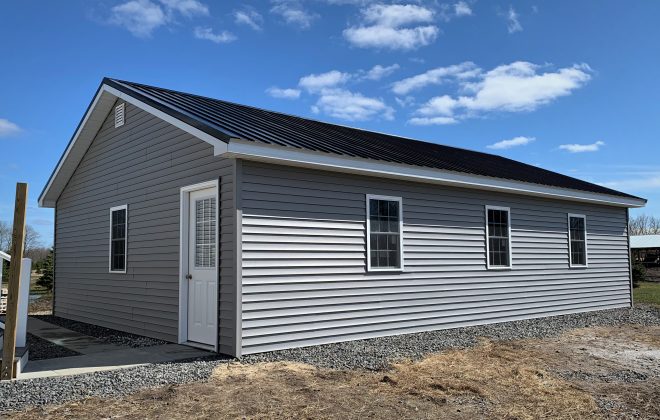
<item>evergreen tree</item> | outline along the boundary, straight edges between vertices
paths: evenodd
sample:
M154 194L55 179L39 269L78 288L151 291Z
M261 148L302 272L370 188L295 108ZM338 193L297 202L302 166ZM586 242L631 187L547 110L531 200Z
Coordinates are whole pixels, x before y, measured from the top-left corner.
M49 290L53 289L54 274L53 271L53 250L51 249L48 255L43 262L41 269L41 275L36 284Z

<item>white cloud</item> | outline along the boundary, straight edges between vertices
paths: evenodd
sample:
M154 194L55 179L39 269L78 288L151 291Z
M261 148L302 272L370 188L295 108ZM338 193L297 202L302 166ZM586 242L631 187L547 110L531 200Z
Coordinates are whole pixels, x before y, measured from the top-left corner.
M362 76L362 78L370 80L377 81L390 75L400 68L399 64L395 64L388 66L376 65L373 67Z
M461 79L465 79L477 75L480 71L473 62L465 62L460 64L443 67L439 67L418 75L395 82L392 86L392 91L398 95L404 95L409 93L414 90L417 90L429 85L441 83L450 77Z
M194 36L199 39L208 40L215 43L227 43L235 41L237 37L231 33L227 31L223 31L220 33L214 33L212 29L207 27L196 27L194 31Z
M123 27L129 31L135 36L143 38L149 37L155 29L167 23L168 19L164 11L159 5L148 0L132 0L112 7L111 12L110 23Z
M362 10L363 17L367 23L391 27L398 27L404 25L422 22L432 22L434 13L431 9L421 6L409 4L405 5L396 4L390 5L376 4Z
M397 102L399 106L404 107L412 106L415 102L415 98L412 96L407 96L403 98L395 97L395 101Z
M437 117L414 117L409 120L410 123L414 125L419 125L423 126L432 125L446 125L458 123L458 120L452 117L445 117L439 116Z
M375 98L367 97L359 93L352 92L345 89L324 89L312 110L317 113L321 112L336 118L352 121L360 121L380 117L389 120L393 119L394 109L385 104L381 99Z
M559 149L567 151L571 153L594 152L598 151L601 147L606 144L602 141L596 141L595 143L589 144L564 144L559 146Z
M286 99L296 99L300 97L301 92L299 89L287 88L269 87L266 91L269 95L275 98Z
M403 5L393 5L375 4L362 9L361 13L364 21L362 25L349 27L342 32L348 42L355 46L363 48L385 48L395 50L410 50L428 45L436 40L439 30L436 25L422 25L434 21L434 13L431 9L421 6L411 4ZM408 27L403 26L418 24L418 26Z
M270 12L281 16L287 24L298 27L300 29L306 29L310 28L313 21L319 17L319 15L308 11L304 8L299 0L272 0L273 5Z
M206 16L210 13L208 7L204 4L196 0L159 0L160 3L154 2L150 0L131 0L115 6L111 8L110 23L123 27L136 36L142 38L146 38L150 37L154 30L170 23L175 20L175 12L190 18L194 16Z
M459 1L453 5L455 15L459 17L462 16L468 16L472 15L472 10L470 6L467 2L463 1Z
M452 117L458 120L474 117L491 112L513 112L532 111L561 97L569 95L575 90L581 87L591 79L591 70L587 64L581 64L539 74L541 66L526 62L515 62L510 64L499 66L487 72L479 70L449 74L457 79L459 90L463 95L453 97L446 94L432 98L415 112L419 116L428 118L437 117ZM423 86L436 80L432 77L422 77L399 85L399 92L406 92L420 85Z
M0 137L6 137L17 134L21 132L21 128L16 124L6 119L0 118Z
M503 140L487 146L487 148L492 149L498 150L509 149L513 147L528 145L537 139L534 137L518 136L507 140Z
M262 15L254 9L250 7L246 7L241 10L234 11L235 24L244 25L248 26L254 30L260 31L262 29L263 19Z
M160 2L164 4L168 10L172 11L176 11L187 17L198 16L209 16L209 11L208 6L196 0L160 0Z
M523 28L519 21L519 16L515 9L511 6L506 14L507 22L507 28L509 33L522 32Z
M452 4L441 4L438 8L438 15L443 21L448 22L455 18L465 17L468 16L472 16L473 14L472 8L468 2L462 0Z
M319 74L311 74L300 78L298 85L306 90L310 92L317 92L323 89L331 88L346 83L351 78L350 74L341 72L337 70L333 70L328 72Z
M617 190L634 191L657 191L660 187L660 173L656 173L656 174L649 176L630 179L618 180L599 183L600 185Z

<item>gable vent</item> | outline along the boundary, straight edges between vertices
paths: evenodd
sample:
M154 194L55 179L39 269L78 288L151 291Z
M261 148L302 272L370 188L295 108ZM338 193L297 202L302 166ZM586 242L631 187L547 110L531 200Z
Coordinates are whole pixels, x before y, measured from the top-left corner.
M116 106L115 109L115 128L117 128L123 126L125 121L125 103L121 103L121 104Z

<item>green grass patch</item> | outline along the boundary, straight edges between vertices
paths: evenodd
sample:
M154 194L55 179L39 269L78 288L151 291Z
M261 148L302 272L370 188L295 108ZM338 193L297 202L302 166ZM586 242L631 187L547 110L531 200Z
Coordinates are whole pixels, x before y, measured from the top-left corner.
M641 282L639 287L633 289L633 297L635 303L647 303L654 304L660 306L660 283L646 282Z

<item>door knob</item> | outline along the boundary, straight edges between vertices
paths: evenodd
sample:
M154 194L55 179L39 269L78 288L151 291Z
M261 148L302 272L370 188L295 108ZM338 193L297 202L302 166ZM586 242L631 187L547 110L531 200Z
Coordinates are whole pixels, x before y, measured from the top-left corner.
M192 275L190 274L188 274L184 277L188 280L191 280L192 279Z

